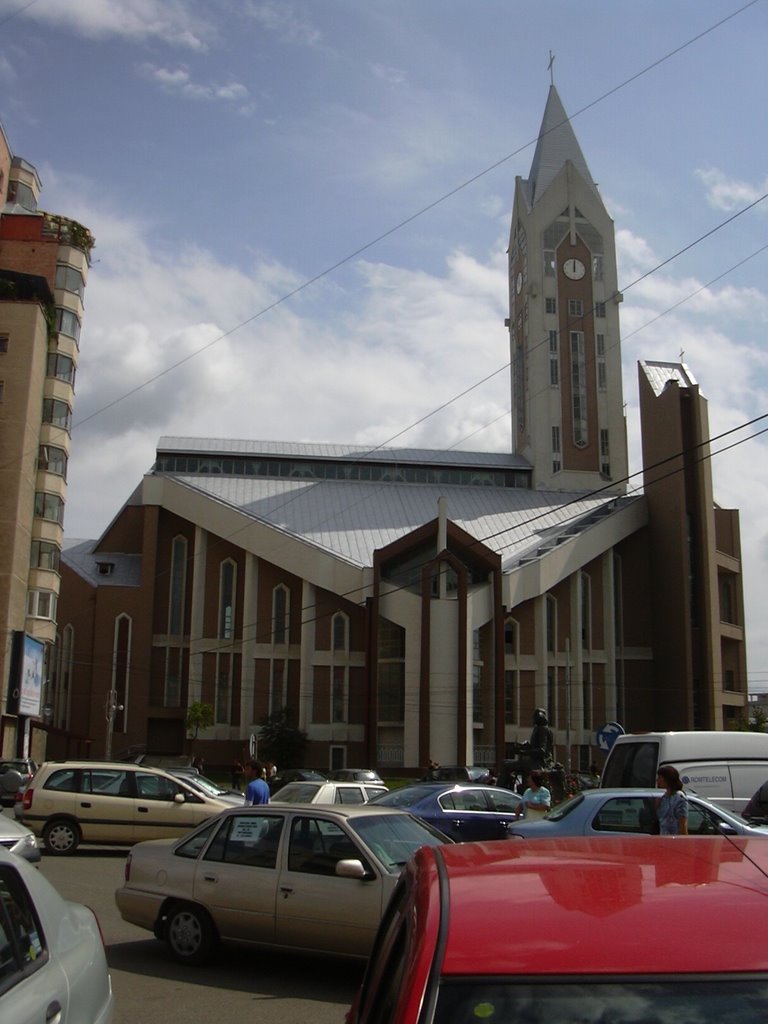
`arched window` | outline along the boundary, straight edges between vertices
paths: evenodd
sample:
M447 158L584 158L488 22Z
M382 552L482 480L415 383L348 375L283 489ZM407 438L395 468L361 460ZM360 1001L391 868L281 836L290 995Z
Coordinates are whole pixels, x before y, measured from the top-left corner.
M333 616L332 623L332 645L333 651L348 651L349 647L349 631L348 626L349 622L348 618L344 613L338 612Z
M169 619L168 632L170 636L183 636L184 628L185 596L187 561L187 539L182 536L177 536L172 540L169 592Z
M289 643L289 599L290 595L288 589L285 585L281 584L274 588L273 594L272 639L274 645L283 645Z
M218 635L220 639L231 640L234 634L234 604L235 598L236 564L231 560L227 560L221 563L220 570L219 593L219 616Z

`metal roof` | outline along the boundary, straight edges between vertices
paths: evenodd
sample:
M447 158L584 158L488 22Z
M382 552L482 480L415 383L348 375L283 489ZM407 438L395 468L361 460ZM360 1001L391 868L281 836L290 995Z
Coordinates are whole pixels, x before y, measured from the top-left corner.
M65 543L62 553L63 562L90 584L102 586L131 586L136 587L140 586L141 555L133 554L93 551L97 542L93 540L74 540Z
M165 474L183 485L361 567L372 565L373 553L438 517L438 498L446 497L448 519L499 554L505 569L512 569L525 557L534 557L554 545L558 536L579 532L579 526L591 525L596 516L640 499L619 498L605 493L547 492L526 489L381 483L349 481L313 481L244 477Z
M642 360L640 365L657 398L666 389L669 384L675 384L685 388L696 386L697 382L687 366L683 363L662 361Z
M531 470L530 463L521 456L503 452L486 452L408 448L373 447L359 445L247 440L165 436L160 438L157 448L157 454L230 455L234 457L262 456L273 458L297 458L348 461L367 461L379 463L412 463L462 467L482 467L525 470Z
M594 182L568 117L555 87L551 85L533 159L526 185L529 203L532 207L543 194L567 161L570 160L585 182L596 189Z

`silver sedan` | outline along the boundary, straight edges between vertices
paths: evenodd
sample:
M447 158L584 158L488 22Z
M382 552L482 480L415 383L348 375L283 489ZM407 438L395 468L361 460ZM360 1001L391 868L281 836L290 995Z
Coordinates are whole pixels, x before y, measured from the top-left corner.
M30 829L6 814L0 813L0 847L18 855L33 863L39 862L41 858L41 851L37 839Z
M653 834L656 817L656 802L664 793L660 789L595 789L578 794L556 807L544 818L534 822L521 822L510 827L510 835L525 838L555 838L569 836L624 836ZM768 827L752 827L723 809L687 792L688 810L688 835L744 835L768 838Z

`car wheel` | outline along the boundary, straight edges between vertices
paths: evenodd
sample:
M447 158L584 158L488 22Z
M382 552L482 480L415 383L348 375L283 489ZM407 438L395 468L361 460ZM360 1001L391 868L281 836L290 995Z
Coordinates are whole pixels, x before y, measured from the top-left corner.
M58 855L70 855L76 850L80 842L81 837L79 827L73 822L62 819L55 819L45 824L42 835L47 853Z
M190 904L175 904L168 913L165 928L165 939L171 953L178 961L191 964L202 964L211 954L217 943L218 937L211 918L203 908Z

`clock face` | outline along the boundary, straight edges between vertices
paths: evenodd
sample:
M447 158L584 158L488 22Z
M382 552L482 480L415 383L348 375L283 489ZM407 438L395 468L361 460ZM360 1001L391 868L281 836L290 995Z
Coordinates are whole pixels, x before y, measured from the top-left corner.
M575 258L569 258L564 261L563 266L563 271L566 277L572 280L579 280L584 276L586 269L584 263Z
M522 273L518 272L516 280L516 290L519 295L522 288Z

